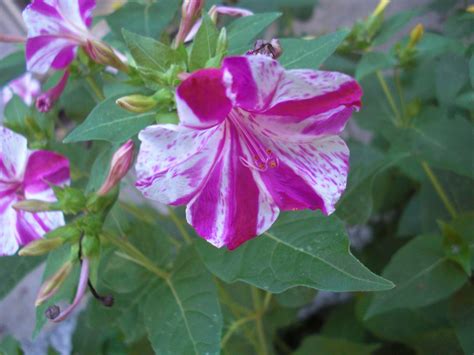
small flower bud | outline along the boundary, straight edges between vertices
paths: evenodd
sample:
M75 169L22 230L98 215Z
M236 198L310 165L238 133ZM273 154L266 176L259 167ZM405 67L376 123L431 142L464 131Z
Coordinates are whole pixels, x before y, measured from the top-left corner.
M391 0L380 0L379 3L372 14L375 18L376 17L382 14L387 6L389 5L390 1Z
M467 7L466 10L468 13L474 13L474 5L471 5Z
M33 213L40 212L44 212L54 210L54 206L51 203L39 200L23 200L18 202L13 205L13 208L18 211L23 211Z
M100 64L107 65L115 68L123 72L128 73L129 69L127 65L123 62L111 47L107 44L101 41L93 39L88 41L85 49L91 59Z
M424 32L424 28L422 24L419 24L415 26L410 33L409 47L413 47L422 39Z
M35 302L35 306L37 307L53 296L54 296L61 286L71 271L74 264L68 261L51 277L43 283L38 294L37 298Z
M158 103L152 96L147 96L141 95L135 94L137 95L131 95L120 98L116 100L116 104L122 108L128 111L136 113L141 113L149 111L156 107Z
M108 175L103 184L97 193L99 196L103 196L107 194L112 188L114 188L127 173L133 161L134 151L134 144L132 140L129 140L116 151L112 158L110 169Z
M38 239L31 242L24 247L19 251L19 256L37 256L45 254L61 246L65 242L60 238L55 238L53 239Z
M38 111L44 113L50 111L55 102L59 99L65 88L69 77L69 72L70 71L66 70L57 85L45 92L39 95L36 101L35 105Z
M204 5L204 0L184 0L182 7L182 16L180 24L178 33L175 40L175 47L178 47L185 39L200 15Z

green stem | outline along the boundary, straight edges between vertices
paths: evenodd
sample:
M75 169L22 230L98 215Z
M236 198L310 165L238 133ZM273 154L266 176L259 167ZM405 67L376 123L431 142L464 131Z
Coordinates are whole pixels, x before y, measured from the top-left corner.
M115 237L107 233L103 233L104 238L112 244L119 248L126 256L127 259L136 263L142 266L159 277L165 280L168 280L170 274L156 266L154 263L143 254L131 244L121 238Z
M255 319L255 314L252 314L252 315L239 319L235 321L230 325L229 329L224 336L221 342L221 348L224 348L231 337L235 331L237 331L240 327L246 323Z
M188 232L187 231L181 220L176 214L173 209L171 207L167 209L172 220L175 224L183 237L185 241L188 245L192 244L192 239Z
M447 194L444 190L441 184L433 171L426 161L422 161L421 164L426 174L430 180L435 190L445 206L452 218L457 218L457 212L450 200Z
M94 93L98 100L98 102L105 100L105 97L101 90L93 78L94 77L88 76L85 79L91 89Z
M378 72L377 70L376 75L378 79L391 108L396 118L395 122L397 126L401 121L401 117L399 112L395 103L395 101L392 95L385 79L379 70Z
M407 116L405 100L401 84L400 78L400 74L397 68L395 68L394 71L394 75L395 83L400 100L402 112L402 116L401 118L403 124L406 120L406 116Z
M257 333L259 342L260 352L263 355L267 355L268 352L265 335L262 321L263 309L260 297L259 290L255 287L250 288L252 292L252 296L254 307L256 314L256 321Z

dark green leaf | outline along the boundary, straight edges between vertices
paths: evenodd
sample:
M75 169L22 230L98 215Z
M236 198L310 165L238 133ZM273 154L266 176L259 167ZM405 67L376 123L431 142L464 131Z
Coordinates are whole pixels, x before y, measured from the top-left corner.
M44 258L38 257L30 257L8 256L2 256L0 259L0 280L2 280L0 291L0 301L9 292L32 270L44 260Z
M469 62L469 66L470 78L471 85L474 89L474 55L472 55Z
M311 302L314 298L316 294L315 290L310 288L298 286L298 287L291 288L279 294L275 294L275 298L280 305L284 307L295 308L299 308Z
M23 354L20 347L20 343L12 337L10 336L5 336L0 342L0 355L18 355Z
M205 14L201 25L195 37L190 55L189 65L191 72L201 68L205 67L207 61L211 58L215 56L216 52L217 42L219 33L214 23L209 16L210 15Z
M97 105L84 122L73 130L65 139L63 143L69 143L92 140L104 140L113 143L122 143L133 136L146 127L154 122L156 114L155 112L138 113L134 113L121 109L115 102L118 97L111 97Z
M280 63L288 69L304 68L315 69L319 68L324 61L332 55L349 33L346 29L340 31L322 36L314 40L292 39L282 39L281 42L283 53L280 59Z
M158 2L143 4L129 2L112 14L107 17L107 22L116 35L120 36L123 29L149 37L158 38L159 35L166 27L174 17L179 7L179 1L173 0L161 0Z
M467 62L463 56L451 53L447 53L441 57L436 67L435 73L436 83L436 91L437 97L440 103L446 105L452 105L458 93L468 81L469 70Z
M26 71L25 59L25 55L23 51L20 51L13 53L0 60L0 87L1 87L22 74Z
M252 42L261 32L278 18L281 16L281 13L263 13L251 16L243 17L237 19L230 24L227 29L229 45L229 54L245 54L252 46Z
M393 287L392 283L372 273L359 262L349 251L349 245L343 224L335 216L327 217L318 212L283 213L276 224L266 233L231 252L222 249L218 249L205 242L199 242L198 248L208 269L217 276L227 282L243 281L274 293L278 293L295 286L305 286L322 290L341 291L363 290L368 291L385 290Z
M391 38L399 31L407 25L410 20L419 15L419 11L405 11L396 14L384 21L380 30L373 42L373 46L378 46L386 42Z
M457 337L466 355L467 354L474 354L474 336L473 338L474 330L474 287L472 284L465 287L453 297L450 307L450 319L455 328Z
M215 287L211 276L205 269L194 250L189 249L184 251L179 255L170 278L160 283L149 295L144 308L145 323L152 346L157 353L170 354L194 354L198 355L204 353L215 354L219 353L222 324L222 317Z
M322 336L311 336L306 339L298 350L293 354L298 355L311 355L316 353L319 355L371 355L380 346L375 344L364 344L353 342L347 340Z
M359 80L366 76L371 74L379 70L387 69L396 65L396 59L392 55L380 52L369 52L364 54L357 66L356 71L356 79Z
M382 275L392 280L396 286L391 290L375 294L365 316L367 318L398 308L416 308L426 306L447 298L462 286L466 280L466 275L459 267L448 259L443 250L442 237L434 235L416 237L395 253ZM474 249L474 243L469 246Z

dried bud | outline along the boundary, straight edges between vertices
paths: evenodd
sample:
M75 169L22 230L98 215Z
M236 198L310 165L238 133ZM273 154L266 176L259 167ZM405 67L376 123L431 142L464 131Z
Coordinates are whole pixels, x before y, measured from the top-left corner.
M13 208L18 211L23 211L32 213L49 211L54 210L53 206L51 203L39 200L23 200L18 202L13 205Z
M37 307L50 298L57 292L69 274L72 269L73 265L69 260L50 278L44 282L38 294L37 298L35 302L35 306Z
M61 311L59 306L55 305L52 305L46 309L45 314L46 318L52 320L56 319L59 315Z
M272 39L270 42L259 40L256 41L253 49L247 52L247 55L254 55L259 54L268 56L274 59L276 59L280 57L283 51L283 50L280 43L278 39Z
M60 238L54 238L52 239L38 239L31 242L24 247L19 251L19 256L37 256L42 255L51 251L57 248L62 245L64 241Z
M413 47L422 39L424 32L424 28L422 24L419 24L415 26L410 33L409 47Z
M97 40L88 40L87 44L85 49L91 59L100 64L107 65L115 68L123 72L128 73L129 69L127 65L123 62L111 47L107 44L101 41Z
M135 94L137 95L131 95L120 98L116 100L116 104L122 108L128 111L136 113L141 113L149 111L156 107L158 103L153 96L147 96L141 95Z
M65 88L69 77L69 72L70 71L66 70L57 85L45 92L39 95L36 101L35 106L39 112L49 112L56 101L59 99Z
M107 194L112 188L114 188L127 173L131 165L133 160L134 150L134 144L132 140L129 140L116 151L112 158L110 169L107 177L103 184L97 193L99 196L103 196Z

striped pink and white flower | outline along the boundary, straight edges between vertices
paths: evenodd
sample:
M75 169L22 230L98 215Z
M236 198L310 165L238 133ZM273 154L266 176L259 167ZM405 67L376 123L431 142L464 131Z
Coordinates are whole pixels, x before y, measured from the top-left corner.
M326 214L332 213L338 200L345 189L348 171L349 150L343 140L338 137L353 111L360 108L362 91L357 82L349 76L335 72L304 70L286 70L276 61L265 55L227 57L221 69L200 69L180 84L176 94L177 107L180 120L180 125L156 125L148 127L138 135L142 143L136 166L138 178L136 185L146 197L171 205L187 205L187 220L199 234L215 246L233 249L248 240L266 231L275 221L280 211L305 209L320 210Z
M6 86L1 90L1 96L3 107L12 99L13 95L19 96L23 101L26 105L31 105L38 95L40 94L41 90L39 81L35 79L31 73L26 73L21 76L13 80Z
M64 218L62 212L48 212L30 213L22 211L17 211L12 207L16 202L26 199L35 199L50 202L55 201L55 196L49 184L64 185L69 184L69 163L66 158L56 153L48 151L32 151L27 148L27 141L24 137L0 126L0 251L0 255L13 255L21 245L25 245L34 240L41 238L46 233L64 224Z
M27 70L44 75L51 68L60 70L66 68L74 60L78 46L86 46L88 40L92 39L89 29L92 22L92 12L95 6L95 0L33 0L26 8L23 12L23 17L28 30L28 37L26 45Z

